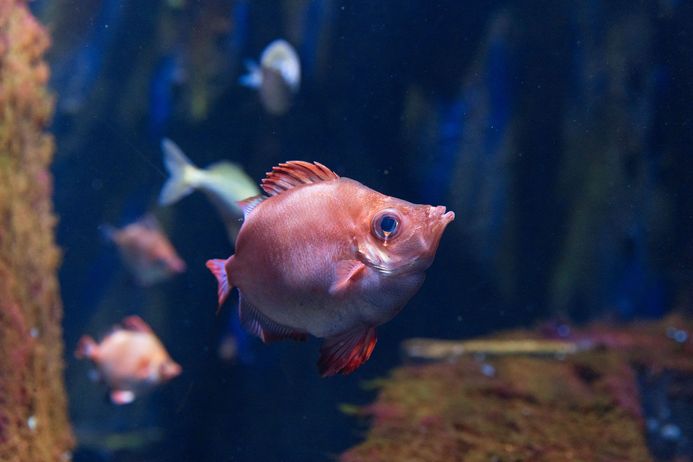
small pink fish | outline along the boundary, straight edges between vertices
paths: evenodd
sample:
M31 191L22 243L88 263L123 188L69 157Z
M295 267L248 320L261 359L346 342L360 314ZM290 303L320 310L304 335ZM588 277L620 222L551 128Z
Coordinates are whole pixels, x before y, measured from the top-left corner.
M121 321L122 327L118 326L98 344L89 336L83 336L79 342L74 355L79 359L88 358L97 366L99 374L109 387L111 400L116 404L126 404L132 402L136 396L179 375L182 371L181 366L172 360L165 348L147 323L138 316L130 316Z
M110 239L115 242L126 265L130 270L139 284L143 286L149 286L167 279L176 274L184 272L186 268L184 261L179 257L170 241L163 232L153 216L149 215L121 229L116 229L108 225L104 226L104 234Z
M370 357L376 342L375 327L392 319L418 290L424 281L424 271L432 264L443 230L455 217L442 206L417 205L379 193L353 180L341 177L319 163L292 161L273 168L261 183L269 198L258 196L243 201L245 220L238 235L235 254L225 260L209 260L206 265L217 277L219 304L223 304L233 287L238 287L240 320L246 329L266 342L282 339L304 340L308 334L325 338L317 367L323 376L352 372Z

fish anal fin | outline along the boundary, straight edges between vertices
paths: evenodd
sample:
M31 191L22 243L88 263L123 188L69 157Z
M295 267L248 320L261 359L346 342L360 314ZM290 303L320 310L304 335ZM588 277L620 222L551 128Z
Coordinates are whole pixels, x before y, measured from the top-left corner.
M340 177L327 167L317 162L310 163L303 161L290 161L274 167L261 182L261 186L264 191L271 196L301 185L310 184L338 179Z
M266 197L262 195L256 195L243 200L236 202L243 211L245 220L249 215L260 203L266 199Z
M228 263L233 256L228 259L230 260L216 259L207 260L206 264L207 268L211 271L216 278L218 283L218 308L220 309L229 297L232 287L229 281L228 274L226 268Z
M262 72L260 67L258 63L253 60L244 60L244 64L247 70L247 74L244 75L239 78L239 83L244 86L251 88L259 88L262 83Z
M136 367L135 374L138 378L144 379L148 377L150 372L150 367L152 363L150 358L144 357L139 360Z
M320 350L320 357L318 361L318 368L322 377L332 376L339 373L344 374L348 374L354 371L369 359L377 341L376 331L374 327L370 326L360 326L339 335L326 338Z
M126 329L131 331L143 333L153 333L152 329L140 316L132 315L125 318L121 321L121 325Z
M239 293L239 316L242 326L252 334L258 337L265 343L287 339L298 341L304 341L308 338L306 333L278 323L272 320L262 313Z
M330 288L330 293L336 295L343 293L354 283L365 274L367 268L361 261L355 260L343 260L338 262L335 272L335 280Z
M110 392L110 398L113 403L117 405L121 405L128 404L133 402L135 398L134 392L127 390L114 390Z

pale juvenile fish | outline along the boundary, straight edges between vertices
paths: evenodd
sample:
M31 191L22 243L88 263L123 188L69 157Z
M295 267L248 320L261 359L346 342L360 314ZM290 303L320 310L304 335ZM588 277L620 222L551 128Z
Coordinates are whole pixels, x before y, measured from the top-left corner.
M75 354L78 359L87 358L95 364L101 379L109 386L111 400L116 404L126 404L132 402L140 394L179 375L182 371L181 366L171 359L168 353L149 325L138 316L129 316L98 344L92 337L84 335L79 341Z
M132 273L137 283L143 286L149 286L167 279L176 274L184 272L186 268L185 262L179 257L173 246L161 229L156 219L152 215L148 215L120 229L115 228L109 225L103 225L101 229L106 237L114 242L117 246L125 264Z
M284 114L290 107L293 95L299 91L301 75L299 58L294 48L286 41L282 39L277 39L269 44L262 53L259 65L251 60L245 61L249 73L239 78L241 84L258 90L263 106L268 113L276 115Z
M244 201L245 218L236 243L236 253L226 260L209 260L206 265L217 277L219 304L223 304L234 286L239 290L239 315L244 327L266 342L286 338L302 340L309 334L326 339L321 349L318 367L323 376L352 372L369 358L376 342L375 328L393 318L422 285L425 271L432 263L443 231L455 217L442 206L417 205L379 193L351 179L340 177L320 163L292 161L273 168L262 182L262 187L270 198L256 197Z
M163 187L159 199L160 205L170 205L197 189L204 193L220 214L225 225L230 239L234 241L242 220L243 214L238 202L246 198L257 195L260 191L254 181L250 179L240 166L227 161L220 161L204 169L197 168L174 142L169 139L162 139L161 146L164 157L164 163L170 175Z

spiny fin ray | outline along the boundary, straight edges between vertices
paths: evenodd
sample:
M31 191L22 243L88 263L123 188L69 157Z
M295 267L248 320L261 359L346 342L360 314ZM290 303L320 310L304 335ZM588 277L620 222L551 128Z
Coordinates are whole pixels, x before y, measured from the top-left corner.
M375 328L371 326L358 327L338 335L326 338L320 350L320 357L318 363L319 371L322 377L332 376L339 373L344 374L348 374L354 371L369 359L377 341Z
M337 174L322 164L315 162L311 163L303 161L290 161L274 167L261 182L261 186L264 191L271 196L279 194L296 186L334 180L340 178Z
M266 197L261 195L256 195L243 200L236 202L243 211L244 215L244 219L247 219L249 215L260 203L266 199Z

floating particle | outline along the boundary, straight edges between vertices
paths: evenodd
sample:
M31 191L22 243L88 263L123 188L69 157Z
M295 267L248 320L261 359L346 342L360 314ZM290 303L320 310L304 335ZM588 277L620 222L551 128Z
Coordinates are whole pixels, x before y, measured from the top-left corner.
M494 367L491 364L485 363L481 366L481 373L487 377L494 377L496 372Z
M37 421L36 417L32 415L32 416L29 417L27 421L27 425L32 432L36 430L37 422Z
M660 432L660 436L664 439L672 441L678 440L681 436L681 430L677 425L673 424L667 424L662 427Z

